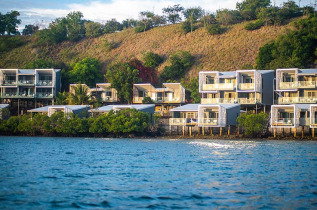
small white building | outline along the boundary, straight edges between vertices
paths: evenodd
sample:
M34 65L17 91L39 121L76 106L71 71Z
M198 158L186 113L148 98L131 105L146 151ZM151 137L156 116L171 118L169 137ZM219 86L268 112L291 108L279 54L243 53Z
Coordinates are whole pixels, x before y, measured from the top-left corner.
M88 111L90 110L90 106L88 105L50 105L52 106L47 106L34 109L30 110L28 110L28 112L33 113L40 113L45 114L50 117L53 114L57 112L63 112L65 115L70 114L76 114L80 117L88 117Z

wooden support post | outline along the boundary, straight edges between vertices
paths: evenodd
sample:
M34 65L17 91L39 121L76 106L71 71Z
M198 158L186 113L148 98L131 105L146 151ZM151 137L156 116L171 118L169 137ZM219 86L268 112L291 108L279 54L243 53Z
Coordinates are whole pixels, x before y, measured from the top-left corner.
M198 134L201 134L200 130L201 132L201 128L199 126L198 128L197 131L198 129Z
M302 138L304 138L304 126L302 126Z
M295 139L296 138L296 134L297 130L296 128L293 128L294 134Z
M315 135L315 128L312 128L312 136L314 139Z
M205 133L205 127L202 127L202 134L204 137Z
M222 136L222 127L220 127L220 136Z
M178 136L179 134L179 126L176 126L176 132Z
M276 128L273 129L274 134L274 138L276 138Z
M189 136L192 136L192 128L193 127L189 126Z
M183 126L182 131L184 137L185 135L185 126Z
M284 138L285 131L284 133L284 128L282 128L282 135Z
M169 128L170 132L169 133L171 136L172 132L172 126L170 126L170 130Z
M211 126L210 131L210 135L213 136L213 128Z
M264 105L264 113L266 113L266 105Z
M228 136L230 136L230 124L228 127Z
M237 136L241 135L240 134L240 127L238 125L237 130Z

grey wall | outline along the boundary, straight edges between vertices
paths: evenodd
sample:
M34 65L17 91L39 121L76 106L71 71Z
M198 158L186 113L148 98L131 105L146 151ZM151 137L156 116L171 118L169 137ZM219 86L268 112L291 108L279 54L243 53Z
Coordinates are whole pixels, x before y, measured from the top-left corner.
M262 103L266 105L272 105L273 103L273 89L274 77L275 73L276 72L272 71L271 72L263 74L262 75Z
M238 116L240 116L240 108L242 107L238 106L233 107L229 108L227 110L227 125L231 125L235 126L237 125L237 121L236 121Z

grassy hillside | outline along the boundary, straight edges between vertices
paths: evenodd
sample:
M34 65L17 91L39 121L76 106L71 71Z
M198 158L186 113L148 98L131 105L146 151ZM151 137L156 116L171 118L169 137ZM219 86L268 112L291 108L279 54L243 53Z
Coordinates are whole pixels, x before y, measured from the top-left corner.
M108 64L119 61L125 61L135 57L141 60L143 52L150 51L163 55L166 59L172 52L179 50L184 50L188 51L195 56L196 60L195 64L189 72L188 76L192 77L197 75L200 70L232 70L241 69L244 65L249 64L254 65L260 47L271 39L275 39L279 35L284 34L288 29L292 27L291 24L283 26L267 26L255 31L248 31L243 28L246 23L240 23L229 28L226 33L219 35L208 35L204 28L200 28L192 33L184 34L179 24L159 27L150 30L143 33L135 33L133 29L126 30L116 33L108 34L95 38L86 38L76 43L66 42L52 46L37 46L35 37L26 37L26 43L22 46L0 54L0 68L20 68L32 60L41 59L48 59L57 61L61 61L68 65L86 57L96 57L102 64L102 72L104 73ZM167 60L158 68L160 72L167 63ZM111 50L109 47L109 43L113 46Z

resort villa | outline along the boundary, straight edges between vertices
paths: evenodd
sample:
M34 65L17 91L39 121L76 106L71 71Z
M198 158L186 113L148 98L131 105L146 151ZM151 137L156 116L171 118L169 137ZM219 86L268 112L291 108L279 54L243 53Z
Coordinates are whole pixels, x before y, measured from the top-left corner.
M133 87L133 103L136 104L142 104L144 99L147 97L151 99L151 100L155 105L155 111L163 116L170 116L170 114L169 110L179 106L183 104L185 104L185 88L179 83L163 83L162 88L155 88L152 84L148 83L144 83L146 84L134 84Z
M215 71L203 71L199 73L199 91L202 95L201 104L240 104L242 109L249 110L254 110L257 112L258 108L266 112L266 106L269 106L273 104L273 89L274 71L270 70L238 70L236 71L223 72Z
M30 108L34 108L46 105L53 104L57 94L61 88L61 77L59 69L0 69L0 79L1 99L2 103L6 103L10 104L11 108L16 109L18 114L20 114L20 112L24 113Z
M83 86L86 89L87 93L88 96L94 98L101 100L101 102L105 104L110 103L114 103L118 102L117 93L116 89L112 88L110 83L97 83L95 88L91 88L86 85L87 84L70 84L70 85L69 89L70 93L74 93L74 88L79 85Z
M125 109L136 109L136 110L148 113L152 116L154 114L155 110L155 105L153 104L134 104L132 105L109 105L101 107L94 109L92 109L89 111L92 115L93 116L100 114L106 114L110 112L111 110L115 111L119 111Z

